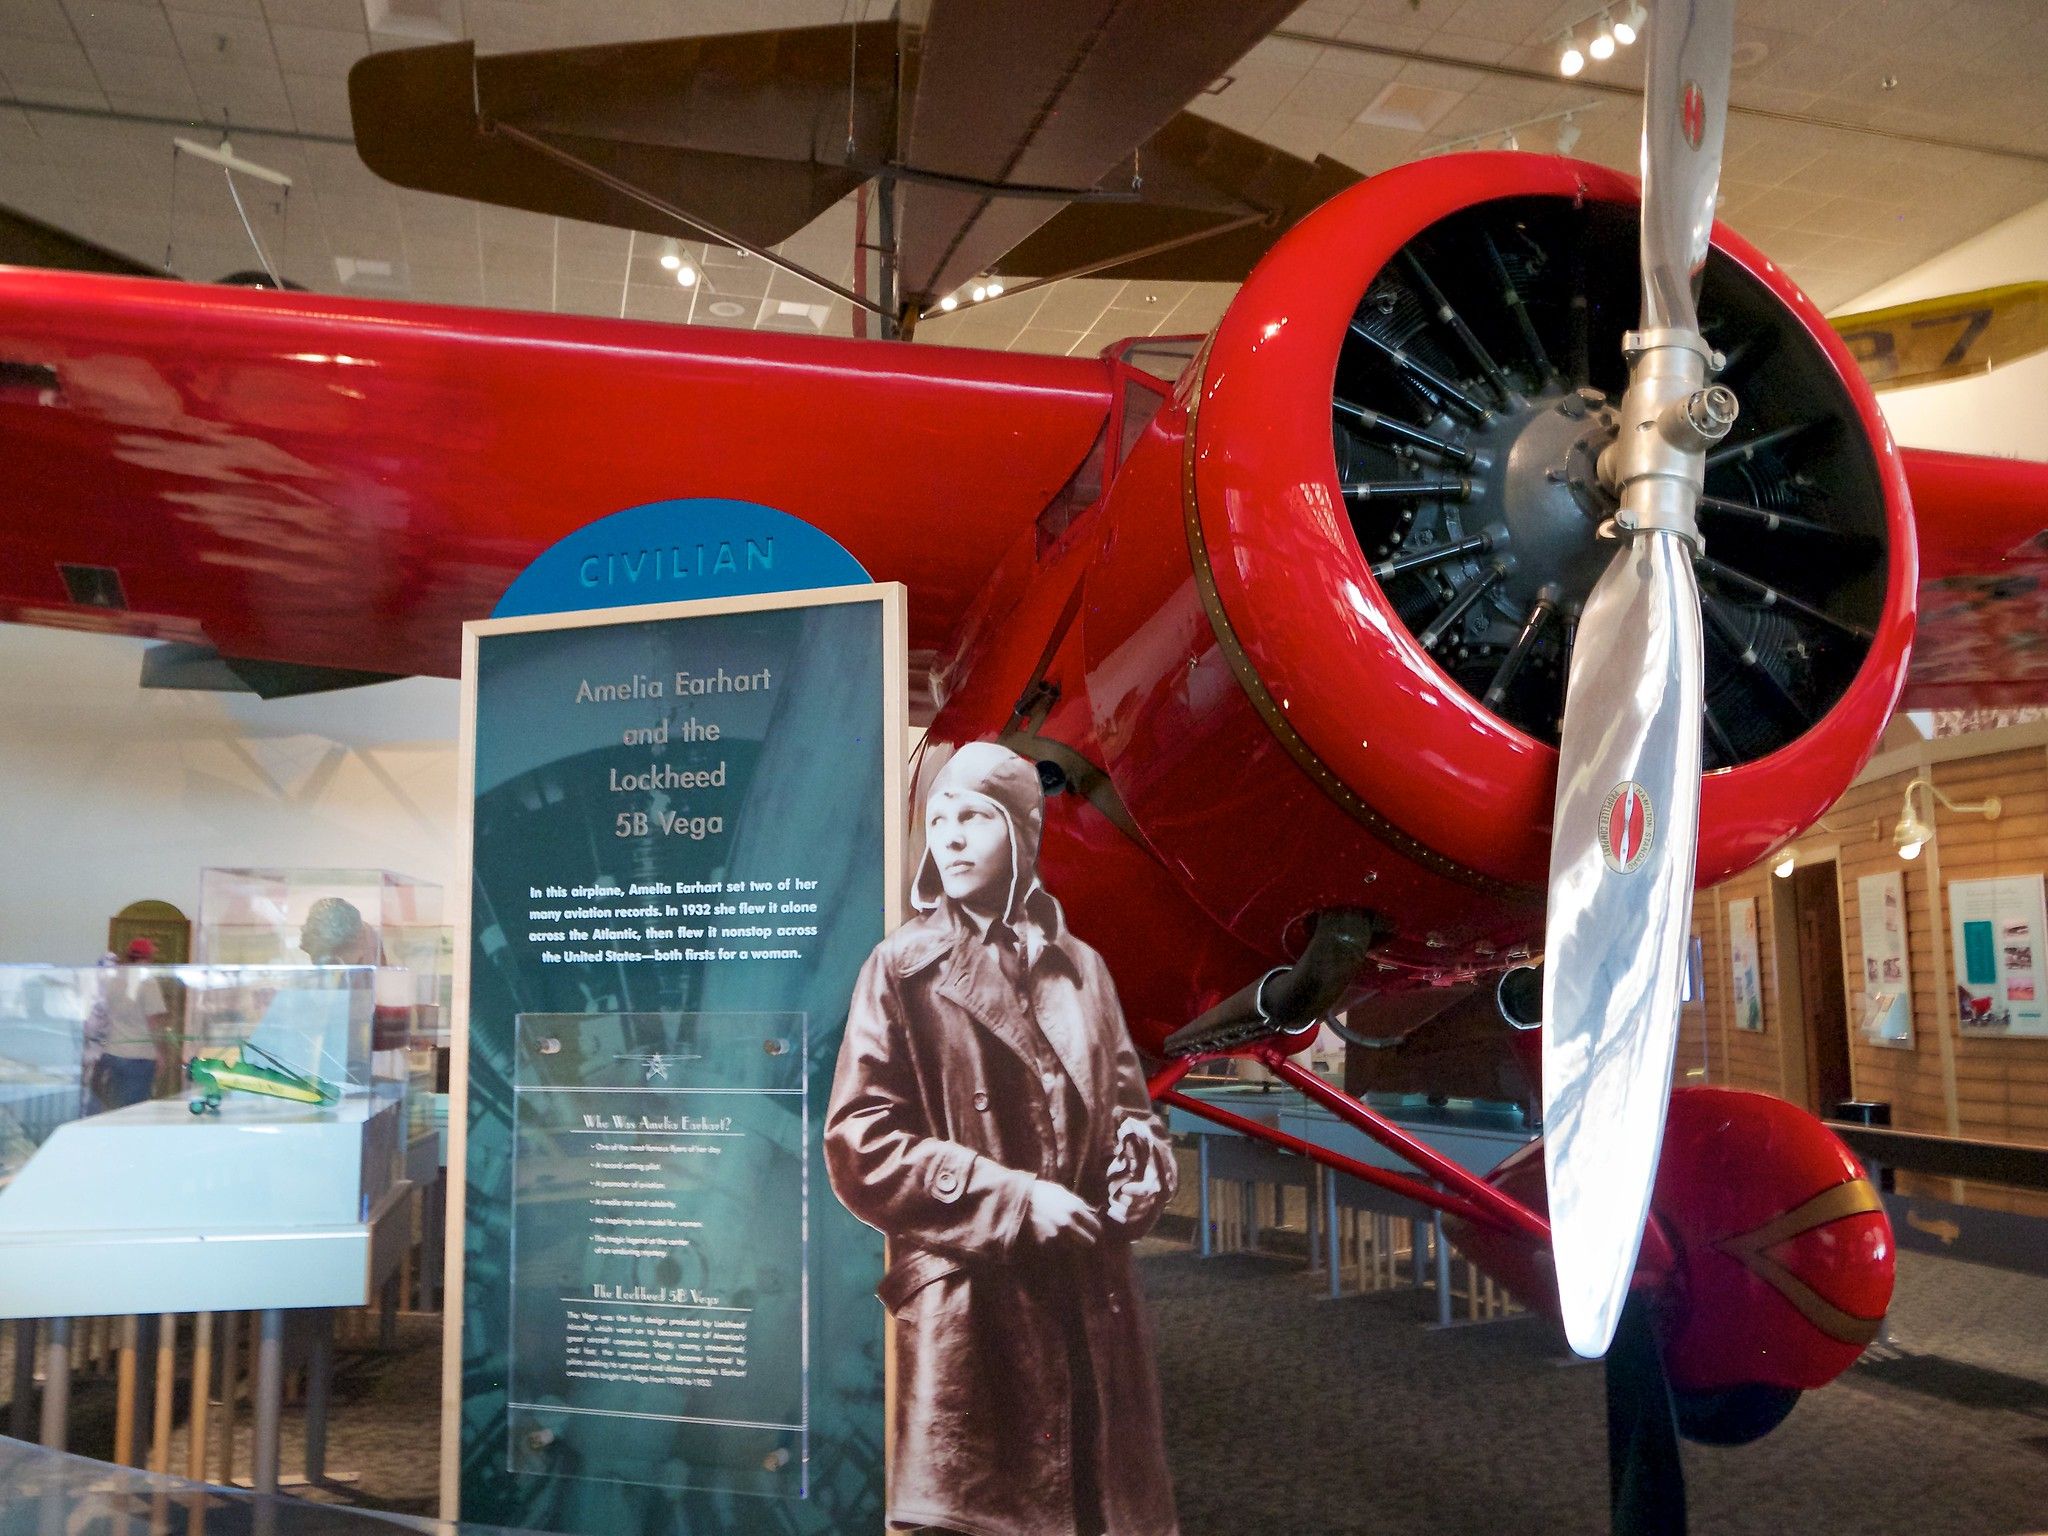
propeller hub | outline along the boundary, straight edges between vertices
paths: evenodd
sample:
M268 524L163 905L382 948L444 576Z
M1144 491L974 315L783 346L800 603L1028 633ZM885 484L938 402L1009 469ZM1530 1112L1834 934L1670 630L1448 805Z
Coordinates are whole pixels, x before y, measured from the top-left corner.
M1548 589L1568 611L1582 603L1613 553L1613 545L1597 537L1599 528L1615 515L1616 504L1597 474L1599 455L1613 440L1620 420L1615 407L1598 389L1551 390L1502 415L1482 438L1496 468L1480 498L1486 506L1473 525L1506 529L1499 546L1515 559L1500 596L1517 613Z

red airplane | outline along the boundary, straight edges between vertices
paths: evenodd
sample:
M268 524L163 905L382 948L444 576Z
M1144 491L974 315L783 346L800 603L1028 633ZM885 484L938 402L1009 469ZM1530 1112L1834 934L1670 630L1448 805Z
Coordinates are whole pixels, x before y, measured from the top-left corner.
M1465 1249L1597 1355L1619 1329L1670 1383L1686 1433L1727 1441L1754 1436L1852 1363L1881 1323L1893 1281L1890 1229L1858 1162L1806 1112L1764 1095L1668 1087L1690 893L1751 865L1819 819L1867 758L1901 697L1987 700L2039 688L2044 469L1895 448L1852 355L1780 270L1710 218L1725 114L1729 8L1698 3L1699 27L1650 40L1646 189L1596 165L1514 152L1446 157L1384 173L1341 193L1272 244L1211 336L1184 339L1170 384L1146 368L1177 345L1148 339L1075 360L384 303L23 270L0 271L0 431L18 490L0 541L0 618L199 643L228 657L357 675L454 674L461 630L556 538L616 509L679 496L736 497L793 513L911 592L911 645L933 701L921 772L960 742L998 738L1038 761L1049 792L1042 866L1081 931L1109 960L1158 1098L1445 1212ZM1540 954L1550 962L1497 1042L1543 1080L1546 1139L1480 1179L1293 1060L1331 1010L1369 1020L1373 999L1499 974ZM1365 1166L1182 1093L1184 1072L1215 1055L1247 1055L1405 1158L1412 1175Z

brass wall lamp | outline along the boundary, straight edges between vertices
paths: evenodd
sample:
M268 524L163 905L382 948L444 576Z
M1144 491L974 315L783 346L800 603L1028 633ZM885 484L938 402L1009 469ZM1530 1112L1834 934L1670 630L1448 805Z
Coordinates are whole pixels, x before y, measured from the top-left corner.
M1994 795L1976 802L1957 802L1925 777L1915 777L1906 787L1903 795L1901 816L1893 832L1894 846L1903 860L1914 860L1934 834L1931 824L1917 812L1913 796L1915 790L1926 789L1950 812L1983 814L1987 820L1996 820L2002 812L2002 799Z

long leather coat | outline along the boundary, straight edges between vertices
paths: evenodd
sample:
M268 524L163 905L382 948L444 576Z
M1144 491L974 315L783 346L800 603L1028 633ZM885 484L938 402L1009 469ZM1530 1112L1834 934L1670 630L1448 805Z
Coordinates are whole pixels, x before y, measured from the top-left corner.
M1142 1233L1108 1223L1100 1243L1083 1250L1035 1246L1025 1221L1032 1180L1054 1179L1102 1210L1120 1123L1132 1121L1163 1144L1107 970L1097 953L1064 931L1056 902L1036 892L1046 942L1018 985L1006 977L995 950L949 900L902 926L869 957L853 1000L825 1130L826 1165L840 1200L891 1239L891 1262L879 1294L895 1319L896 1405L889 1520L986 1536L1075 1536L1074 1469L1093 1477L1109 1536L1172 1536L1177 1527L1164 1455L1150 1329L1130 1268L1129 1243ZM1069 1321L1077 1312L1093 1396L1094 1443L1076 1445Z

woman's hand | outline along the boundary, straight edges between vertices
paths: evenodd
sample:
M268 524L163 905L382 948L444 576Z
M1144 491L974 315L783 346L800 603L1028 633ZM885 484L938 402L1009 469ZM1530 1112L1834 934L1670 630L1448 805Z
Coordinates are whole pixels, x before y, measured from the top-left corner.
M1098 1241L1102 1232L1102 1217L1096 1210L1067 1188L1052 1181L1039 1179L1031 1186L1026 1224L1033 1242L1042 1246L1069 1245L1089 1248Z

